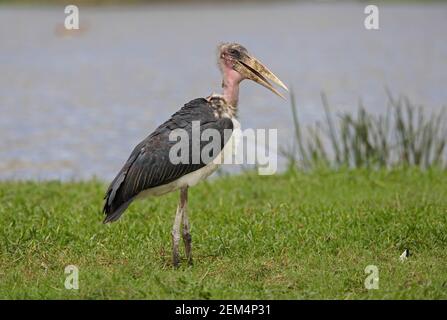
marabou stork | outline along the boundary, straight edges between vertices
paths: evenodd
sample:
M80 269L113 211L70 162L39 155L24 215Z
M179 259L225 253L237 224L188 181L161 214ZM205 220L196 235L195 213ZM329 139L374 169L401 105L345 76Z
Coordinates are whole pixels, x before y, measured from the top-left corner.
M233 130L230 139L237 139L235 132L241 127L236 118L239 92L239 85L242 80L249 79L267 88L279 96L284 98L270 83L268 79L287 90L286 86L266 67L259 61L250 55L242 45L235 43L223 43L218 46L218 65L222 74L222 94L213 94L205 98L199 98L191 101L186 104L168 120L135 147L127 161L110 185L105 196L105 203L103 211L106 215L104 223L117 221L133 200L146 196L157 196L180 189L180 199L177 210L172 231L173 251L173 265L177 267L180 259L179 255L180 229L183 222L182 236L185 246L185 252L188 262L192 263L190 226L187 213L188 187L192 186L203 180L216 170L221 162L215 161L204 162L201 158L199 163L181 163L173 164L169 157L170 148L177 142L170 140L169 135L173 130L181 128L191 133L193 121L200 121L200 131L211 127L221 133L225 130ZM214 160L221 156L228 141L222 138L219 142L222 152L212 155ZM190 142L193 135L189 134ZM199 149L203 148L202 141Z

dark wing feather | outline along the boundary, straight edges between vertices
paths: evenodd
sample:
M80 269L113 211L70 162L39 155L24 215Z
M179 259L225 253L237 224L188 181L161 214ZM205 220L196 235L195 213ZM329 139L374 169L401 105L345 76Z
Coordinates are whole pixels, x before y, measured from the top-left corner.
M192 134L192 121L200 121L200 131L210 128L218 130L221 137L220 145L222 149L226 142L223 138L229 138L223 134L225 129L233 130L233 124L230 118L216 118L212 108L206 99L200 98L191 101L174 114L170 119L160 126L150 135L135 147L129 158L109 187L105 197L104 213L106 214L105 223L117 220L135 197L144 190L169 183L184 175L200 169L206 165L200 158L200 163L193 163L191 158ZM169 159L170 148L178 142L169 140L169 135L173 129L182 128L188 132L190 141L189 162L185 163L173 164ZM201 149L209 142L201 142ZM212 158L218 155L214 154Z

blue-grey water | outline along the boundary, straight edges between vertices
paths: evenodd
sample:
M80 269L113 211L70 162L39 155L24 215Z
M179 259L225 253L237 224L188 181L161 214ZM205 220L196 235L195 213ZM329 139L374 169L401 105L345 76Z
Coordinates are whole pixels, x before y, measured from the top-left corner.
M221 41L237 41L246 46L250 52L270 67L285 83L294 88L303 121L308 124L323 117L319 92L325 91L334 110L356 110L358 98L362 98L369 111L382 113L386 106L385 85L395 94L404 93L415 102L433 110L447 104L447 5L439 3L430 5L416 4L380 5L380 30L368 31L363 26L365 4L357 3L330 4L326 3L284 3L260 5L101 7L80 7L81 31L74 36L66 33L62 28L65 16L63 7L20 7L0 6L0 179L85 179L95 176L106 179L112 178L135 145L187 101L220 91L220 76L216 64L215 46ZM244 128L278 128L279 142L282 146L290 145L292 128L289 105L263 88L251 83L242 83L239 118Z

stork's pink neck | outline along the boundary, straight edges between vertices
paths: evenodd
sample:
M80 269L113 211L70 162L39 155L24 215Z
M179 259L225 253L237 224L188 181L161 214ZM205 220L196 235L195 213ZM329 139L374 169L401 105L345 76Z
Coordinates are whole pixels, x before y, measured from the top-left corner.
M227 103L231 105L232 107L236 108L238 103L239 93L239 84L243 79L241 75L237 72L231 68L226 68L224 67L222 71L223 75L222 85L223 91L223 96Z

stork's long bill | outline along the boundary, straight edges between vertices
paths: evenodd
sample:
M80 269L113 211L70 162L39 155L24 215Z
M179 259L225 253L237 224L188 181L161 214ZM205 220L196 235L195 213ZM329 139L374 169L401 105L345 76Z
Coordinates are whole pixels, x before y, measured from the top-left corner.
M284 89L288 92L288 89L280 79L271 71L263 64L257 59L253 57L246 53L242 52L240 56L236 61L237 62L233 68L247 78L254 81L259 84L267 88L283 99L286 99L281 93L276 90L268 80L270 80Z

